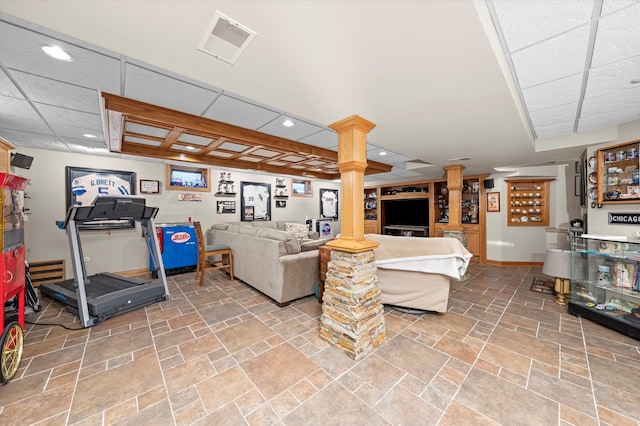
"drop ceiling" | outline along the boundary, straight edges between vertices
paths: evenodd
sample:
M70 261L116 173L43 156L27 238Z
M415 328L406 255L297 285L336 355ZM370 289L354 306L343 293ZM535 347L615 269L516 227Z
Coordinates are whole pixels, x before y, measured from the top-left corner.
M377 124L368 137L368 158L393 166L391 171L370 176L371 180L405 180L440 177L453 158L471 157L463 163L467 174L493 173L496 168L575 160L587 145L615 140L619 126L640 120L640 84L630 84L640 77L640 6L638 0L349 1L282 2L270 1L134 1L35 1L3 0L0 6L0 135L20 147L127 157L132 155L108 151L101 118L100 97L101 91L335 152L338 137L327 125L356 114ZM258 33L232 65L197 49L216 10ZM60 44L73 58L73 62L56 62L40 52L42 45ZM281 125L286 118L295 124L293 128ZM88 140L84 134L98 136Z

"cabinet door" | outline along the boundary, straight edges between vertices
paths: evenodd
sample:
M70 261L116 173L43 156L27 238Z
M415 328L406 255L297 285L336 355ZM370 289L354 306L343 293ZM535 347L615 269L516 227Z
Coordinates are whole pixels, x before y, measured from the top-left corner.
M480 255L480 239L478 230L473 229L466 229L467 247L469 251L474 255L475 261Z
M612 146L607 148L599 149L597 154L598 162L598 202L601 204L623 204L640 203L640 156L639 152L640 148L640 140L635 142Z
M378 223L377 221L365 220L364 223L364 233L367 234L377 234L378 232Z

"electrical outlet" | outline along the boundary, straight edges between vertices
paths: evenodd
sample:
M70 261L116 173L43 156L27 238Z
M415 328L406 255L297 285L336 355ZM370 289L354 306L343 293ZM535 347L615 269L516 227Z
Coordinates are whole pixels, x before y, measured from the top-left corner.
M90 261L90 257L89 256L85 256L84 259L85 262L89 262Z

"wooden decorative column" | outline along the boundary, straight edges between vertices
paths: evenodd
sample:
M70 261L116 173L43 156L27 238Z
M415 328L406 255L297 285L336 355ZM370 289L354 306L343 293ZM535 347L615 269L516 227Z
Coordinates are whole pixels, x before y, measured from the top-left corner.
M444 236L458 239L466 247L468 247L465 231L462 225L461 210L461 206L463 182L463 171L465 167L461 164L442 167L447 173L447 184L449 200L449 223L444 226Z
M377 285L376 267L373 249L377 247L378 243L364 239L364 173L367 167L366 148L366 135L376 125L358 116L352 116L328 126L338 133L338 164L341 175L341 237L326 244L332 248L331 259L328 266L323 297L323 312L321 318L320 337L344 351L353 359L359 359L385 340L385 331L383 309L380 299L380 291Z
M14 150L16 147L11 143L4 138L0 137L0 172L9 173L10 171L10 151Z

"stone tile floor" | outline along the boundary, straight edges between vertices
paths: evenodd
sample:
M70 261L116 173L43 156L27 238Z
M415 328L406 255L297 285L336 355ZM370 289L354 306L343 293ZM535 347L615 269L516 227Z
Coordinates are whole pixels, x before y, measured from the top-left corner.
M57 326L27 325L23 359L16 379L0 388L0 425L128 425L483 425L638 425L640 418L640 342L594 323L571 316L548 295L529 291L534 276L541 276L540 268L491 266L472 264L464 281L452 283L448 314L411 315L385 308L387 342L357 362L318 338L321 305L311 296L282 308L240 281L230 282L220 271L208 271L205 287L199 287L191 273L169 277L172 299L105 321L89 329L69 330ZM27 316L31 322L65 324L71 328L79 327L76 319L54 300L42 299L43 311Z

